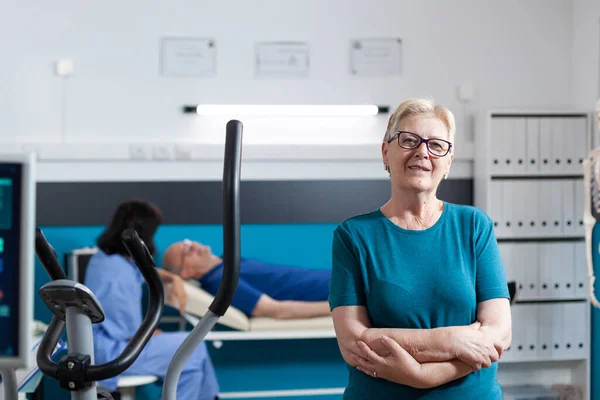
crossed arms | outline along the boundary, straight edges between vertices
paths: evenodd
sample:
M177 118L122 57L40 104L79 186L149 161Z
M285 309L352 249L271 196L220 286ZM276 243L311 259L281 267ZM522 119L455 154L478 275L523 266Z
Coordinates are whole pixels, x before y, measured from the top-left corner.
M473 371L488 367L500 358L503 351L509 347L512 339L510 305L507 298L487 300L478 304L477 321L468 326L458 326L430 329L402 329L372 328L365 306L348 306L336 307L332 314L339 347L344 360L350 365L370 375L417 388L432 388L467 375Z

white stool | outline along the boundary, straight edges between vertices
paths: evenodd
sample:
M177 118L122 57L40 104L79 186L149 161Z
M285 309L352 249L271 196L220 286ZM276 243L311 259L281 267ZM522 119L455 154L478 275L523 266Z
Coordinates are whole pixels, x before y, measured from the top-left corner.
M119 379L117 383L117 389L121 395L121 400L134 400L136 387L144 385L155 382L158 378L155 376L148 376L142 375L136 376L133 375L129 376L124 376Z

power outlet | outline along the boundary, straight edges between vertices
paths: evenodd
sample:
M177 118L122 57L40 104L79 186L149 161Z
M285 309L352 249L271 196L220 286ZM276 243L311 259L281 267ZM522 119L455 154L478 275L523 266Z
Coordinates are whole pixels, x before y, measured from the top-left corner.
M151 158L150 147L147 145L130 145L130 159L135 160L147 160Z
M155 145L153 148L153 159L156 160L170 160L174 157L172 157L172 153L171 146L167 145Z
M189 145L176 145L175 148L175 159L180 160L191 160L192 158L192 144L187 144Z
M473 100L474 96L475 89L473 85L469 83L464 83L459 86L457 92L458 97L461 101L465 102L469 102Z
M74 70L73 61L69 59L62 59L55 62L55 72L56 76L63 78L68 78L73 76Z

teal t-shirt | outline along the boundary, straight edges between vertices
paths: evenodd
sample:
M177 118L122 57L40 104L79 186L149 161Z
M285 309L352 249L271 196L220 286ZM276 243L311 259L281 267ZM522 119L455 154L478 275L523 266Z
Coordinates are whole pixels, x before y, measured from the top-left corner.
M347 219L336 228L333 239L332 268L329 302L332 309L339 306L366 306L373 327L427 329L450 326L471 325L476 319L477 303L494 298L509 298L506 279L493 228L493 222L485 213L474 207L445 202L441 217L432 227L424 230L408 230L398 227L378 210ZM418 399L457 399L502 400L502 390L496 379L497 362L489 368L475 371L466 376L432 389L418 389L371 377L349 366L349 382L344 394L345 400Z

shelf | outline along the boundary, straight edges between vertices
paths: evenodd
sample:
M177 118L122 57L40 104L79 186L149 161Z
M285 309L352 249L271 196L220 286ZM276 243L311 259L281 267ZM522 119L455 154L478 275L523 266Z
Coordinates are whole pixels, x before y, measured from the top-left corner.
M533 179L537 180L552 179L565 179L563 180L572 179L583 179L583 174L567 174L543 173L539 173L537 174L492 174L490 177L491 180L524 180Z
M585 236L582 234L575 234L569 235L565 234L559 235L558 234L555 236L529 236L531 237L523 236L508 237L506 236L497 236L498 242L561 242L578 241L585 240Z
M563 303L576 303L587 302L587 298L568 298L554 299L550 299L544 298L546 299L536 299L522 300L518 300L514 303L515 305L540 304Z
M540 383L546 385L554 383L574 384L582 389L584 398L590 398L590 353L591 335L590 306L587 296L589 279L587 273L584 223L585 201L584 162L592 146L592 112L579 110L487 110L478 117L474 153L474 205L486 213L496 224L494 229L508 280L522 281L521 296L511 310L513 324L512 349L505 353L499 363L498 380L502 385ZM538 344L561 344L553 353L538 346ZM578 347L565 348L567 342Z
M565 235L563 236L558 236L536 237L509 237L497 236L498 242L561 242L580 241L585 240L585 236L581 235Z
M502 365L515 364L530 363L553 362L564 362L583 361L587 361L591 358L589 356L581 357L570 357L558 358L546 357L533 359L517 360L514 359L504 360L501 358L498 363Z

